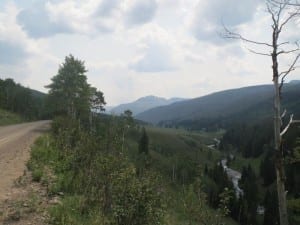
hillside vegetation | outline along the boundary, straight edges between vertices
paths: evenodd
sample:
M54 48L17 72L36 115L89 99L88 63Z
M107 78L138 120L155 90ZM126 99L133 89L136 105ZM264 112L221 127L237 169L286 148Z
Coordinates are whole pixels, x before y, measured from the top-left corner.
M251 123L272 118L273 90L272 85L262 85L222 91L205 96L172 104L167 106L162 106L149 110L137 115L136 118L147 122L168 126L179 126L191 129L213 128L220 127L226 128L229 125L243 120ZM283 89L283 107L297 115L300 115L300 84L296 82L292 82L291 84L286 84Z
M213 134L191 133L183 130L163 129L148 127L146 131L149 139L149 153L141 152L139 146L142 130L139 126L135 126L126 132L124 148L122 152L122 134L126 124L126 118L98 117L95 134L91 135L79 130L69 123L66 127L66 119L54 121L51 135L41 138L32 150L32 155L28 166L32 171L34 179L48 186L50 196L64 194L61 200L61 204L50 208L51 223L56 224L166 224L174 225L185 224L197 225L199 220L205 220L214 225L218 220L228 225L236 223L230 219L225 217L222 213L210 208L205 196L204 188L207 184L199 180L204 171L205 166L213 168L217 161L221 156L219 152L210 150L204 144L212 141ZM202 199L195 200L197 191L201 191ZM49 169L54 172L53 176L49 174ZM69 131L73 129L71 137ZM192 197L194 202L190 202ZM196 207L201 201L201 205ZM111 133L107 133L110 129Z
M3 120L7 121L3 123L16 123L21 121L25 121L41 119L45 119L49 117L49 114L46 108L45 104L46 104L45 100L46 94L24 87L21 85L16 83L11 79L6 79L4 80L0 79L0 109L5 110L0 112L3 114Z
M50 196L60 196L60 203L50 208L50 224L95 224L127 225L168 224L172 225L186 224L195 225L201 223L216 225L221 224L236 224L232 220L227 218L229 202L234 195L229 181L222 170L215 169L217 162L221 157L219 151L207 148L206 144L211 144L214 137L220 137L222 132L208 134L203 132L190 132L178 129L162 129L151 127L143 128L133 120L130 113L125 113L119 117L104 115L89 110L92 108L103 109L105 103L102 92L97 91L86 82L84 63L71 56L67 56L58 73L51 81L49 95L49 101L53 104L60 102L64 107L54 108L56 116L52 124L51 133L38 141L32 151L28 166L32 173L33 179L45 185ZM208 168L225 182L220 185L216 184L214 180L208 176L203 180L204 172ZM211 190L210 185L214 185L215 190L207 194L204 190ZM60 82L67 79L71 82ZM208 195L213 201L209 202Z

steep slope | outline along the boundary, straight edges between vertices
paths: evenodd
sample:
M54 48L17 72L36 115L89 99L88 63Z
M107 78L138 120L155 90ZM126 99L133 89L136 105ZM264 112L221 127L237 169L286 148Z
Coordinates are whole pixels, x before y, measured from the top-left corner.
M150 109L155 107L172 104L172 103L184 100L184 99L179 98L175 98L167 99L159 97L153 96L145 96L147 97L143 97L133 102L125 104L122 104L111 109L110 112L116 114L120 114L129 109L130 110L133 112L133 115L136 115L142 112Z
M214 123L223 123L233 122L242 118L249 119L265 118L272 115L272 111L273 85L261 85L223 91L215 93L205 96L172 104L167 106L158 107L144 112L137 115L136 118L148 122L156 124L160 122L163 124L188 124L195 125L195 123L200 123L197 125L204 127L209 124ZM292 111L297 111L299 104L300 88L300 84L293 82L293 83L285 85L283 91L283 98L285 106Z

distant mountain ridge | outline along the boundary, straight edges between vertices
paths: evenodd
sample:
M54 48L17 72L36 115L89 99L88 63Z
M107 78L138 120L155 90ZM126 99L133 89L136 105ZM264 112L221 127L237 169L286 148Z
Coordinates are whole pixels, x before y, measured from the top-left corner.
M124 104L114 107L108 111L111 113L116 114L120 114L124 112L126 110L131 110L133 113L133 115L136 115L152 108L154 108L160 106L168 105L177 102L182 101L187 99L179 98L172 98L168 99L151 95L149 96L143 97L136 100L136 101Z
M260 85L254 86L222 91L201 97L174 103L170 105L157 107L146 111L136 115L136 118L150 123L157 124L166 125L170 124L175 125L184 125L188 127L204 127L219 124L223 125L226 123L231 123L243 120L241 119L252 121L260 119L272 118L273 108L273 85ZM283 92L283 107L286 107L290 113L300 113L300 82L294 81L284 85Z

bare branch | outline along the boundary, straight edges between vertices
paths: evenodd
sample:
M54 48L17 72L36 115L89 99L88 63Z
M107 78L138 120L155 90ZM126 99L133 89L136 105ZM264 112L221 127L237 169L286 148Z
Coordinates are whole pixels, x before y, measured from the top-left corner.
M281 116L282 119L285 117L287 110L285 109Z
M281 94L281 90L286 77L288 74L296 69L295 65L300 57L300 54L298 54L295 58L293 62L290 66L288 70L280 73L279 76L279 77L282 76L281 78L281 82L279 87L279 91Z
M277 24L277 20L275 18L275 14L271 8L270 5L270 1L267 5L267 9L272 18L273 23L272 27L273 29L276 27L273 27Z
M227 27L223 25L223 27L225 31L225 33L223 35L224 38L232 39L236 39L244 41L248 43L259 45L263 45L265 46L272 47L272 45L265 42L260 42L251 40L244 37L240 34L230 31Z
M280 118L281 123L281 127L283 124L283 120L285 116L287 111L285 110L287 109L285 109Z
M291 6L295 6L300 7L300 2L299 4L297 0L295 3L290 3L290 1L286 1L286 5ZM279 4L283 4L283 3L277 0L272 0L274 3Z
M286 75L285 73L281 79L281 81L279 87L278 86L279 92L280 97L281 96L281 92L283 84L284 84L284 81L285 77L290 73L286 73Z
M291 70L291 71L289 70L281 72L279 75L280 76L284 75L283 79L287 76L285 75L294 70L296 69L294 68L292 69Z
M295 17L300 15L299 12L300 12L300 8L298 9L294 12L289 15L286 19L287 20L283 21L281 25L280 24L279 32L281 32L282 28L292 19Z
M290 66L288 70L280 73L279 76L282 76L283 75L282 79L284 79L288 74L294 70L295 70L296 66L295 68L295 64L299 61L298 60L300 57L300 52L295 58L293 62Z
M281 131L280 136L282 137L288 130L290 126L293 122L293 114L290 115L290 120L286 127Z
M283 42L278 44L277 46L279 47L283 45L290 44L290 42L286 41L288 42Z
M277 20L276 23L277 21L277 26L279 26L279 22L280 20L281 14L285 8L286 6L287 1L283 2L285 3L279 4L279 9L277 15ZM281 30L281 29L279 29L278 31L280 34Z
M266 53L258 52L252 49L248 48L246 49L252 53L259 55L267 56L270 57L271 55L271 53L267 54L269 53Z
M297 49L289 50L290 51L285 51L283 50L278 52L277 55L283 54L287 54L299 51L300 50L299 46Z

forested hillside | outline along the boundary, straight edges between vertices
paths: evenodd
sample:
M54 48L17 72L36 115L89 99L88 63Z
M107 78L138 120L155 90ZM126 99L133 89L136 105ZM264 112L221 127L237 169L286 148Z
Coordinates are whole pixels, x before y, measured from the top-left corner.
M247 121L247 123L254 123L260 120L266 120L272 118L273 88L271 85L262 85L260 86L255 86L223 91L209 95L185 101L172 104L172 105L155 108L140 114L135 117L138 119L163 126L179 126L197 130L205 128L209 129L224 128L228 127L233 123L237 123L242 120ZM283 107L296 115L300 115L300 84L296 82L284 84L282 100L283 100Z
M126 110L131 110L134 116L145 111L159 106L168 105L177 102L185 100L181 98L173 98L167 99L159 97L153 96L148 96L140 98L133 102L119 105L115 107L114 107L110 110L109 111L114 114L120 115L122 113Z
M10 119L12 123L16 122L20 122L22 120L33 120L44 119L49 117L48 109L45 104L45 99L46 95L43 93L23 87L22 85L16 83L11 79L6 79L4 80L0 79L0 109L6 110L6 114L3 110L0 116L2 117L6 117L8 124ZM9 113L8 112L16 114L13 116L11 114L11 119L8 118ZM13 119L17 117L20 119Z

